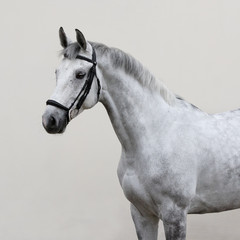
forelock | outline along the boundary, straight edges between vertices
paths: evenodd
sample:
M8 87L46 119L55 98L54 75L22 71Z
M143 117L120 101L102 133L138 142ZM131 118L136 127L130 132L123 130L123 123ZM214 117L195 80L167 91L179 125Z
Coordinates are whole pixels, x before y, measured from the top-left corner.
M61 51L61 55L62 55L70 59L75 59L79 53L81 49L78 43L76 42L74 43L69 44L66 48L65 48Z

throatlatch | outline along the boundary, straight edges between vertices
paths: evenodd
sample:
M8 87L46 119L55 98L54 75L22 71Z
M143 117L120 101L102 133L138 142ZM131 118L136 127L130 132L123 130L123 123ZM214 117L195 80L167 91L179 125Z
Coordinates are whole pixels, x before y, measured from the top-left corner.
M96 64L97 66L96 58L96 54L94 49L92 46L92 59L90 59L84 56L79 55L75 58L80 59L89 62L93 64L88 73L87 79L86 80L82 88L77 96L70 106L71 107L67 107L54 100L49 99L48 101L47 99L46 105L51 105L59 108L66 111L67 113L67 121L69 122L71 120L70 111L76 102L77 102L75 109L79 110L81 107L90 91L94 77L96 77L98 86L97 99L98 101L99 99L99 98L101 87L100 82L97 76L96 71ZM77 101L78 99L78 103Z

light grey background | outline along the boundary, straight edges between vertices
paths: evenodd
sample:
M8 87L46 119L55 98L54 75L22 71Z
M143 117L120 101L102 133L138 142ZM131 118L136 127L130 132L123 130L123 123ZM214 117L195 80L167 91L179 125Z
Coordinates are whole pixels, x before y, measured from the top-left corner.
M173 91L204 110L213 113L240 108L240 46L240 2L229 0L153 0L149 1L131 0L86 0L10 1L0 2L0 24L1 38L0 42L1 76L1 128L0 139L1 143L0 160L0 240L57 240L104 239L109 240L136 239L134 227L129 212L129 205L122 192L117 178L116 171L121 149L103 106L99 104L93 109L85 112L70 124L65 134L61 136L48 135L41 126L41 116L44 110L46 101L55 86L54 71L59 61L57 56L60 49L58 34L58 27L63 26L68 35L75 39L74 28L79 28L89 40L101 42L121 49L132 54L144 64ZM203 239L225 239L236 240L240 238L240 231L239 227L240 211L236 211L198 216L188 216L188 239L198 240ZM162 225L160 224L160 239L164 239Z

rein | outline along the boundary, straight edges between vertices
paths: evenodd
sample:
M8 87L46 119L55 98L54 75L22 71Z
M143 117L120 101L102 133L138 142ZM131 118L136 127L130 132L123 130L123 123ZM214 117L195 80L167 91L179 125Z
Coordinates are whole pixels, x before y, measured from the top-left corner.
M80 59L89 62L93 64L88 73L87 79L86 80L82 88L77 96L70 106L71 107L67 107L56 101L51 99L47 100L46 105L51 105L66 111L67 115L67 120L68 122L72 119L71 114L71 110L77 110L78 112L90 91L94 77L96 77L98 86L97 99L98 102L101 88L100 82L97 76L96 71L96 64L97 66L96 58L96 54L94 49L92 46L92 59L90 59L84 56L79 55L75 58ZM77 108L72 109L72 108L77 101L76 107ZM68 57L66 56L65 56L63 57Z

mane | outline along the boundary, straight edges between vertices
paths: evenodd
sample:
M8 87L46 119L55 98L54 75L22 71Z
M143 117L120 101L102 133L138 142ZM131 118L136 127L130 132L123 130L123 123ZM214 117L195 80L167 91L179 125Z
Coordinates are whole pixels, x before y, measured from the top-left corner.
M172 105L175 103L176 97L165 85L154 77L140 62L130 55L117 48L111 48L103 44L94 42L90 42L94 49L102 55L107 55L111 58L111 62L114 67L123 69L127 74L131 75L143 85L149 88L153 91L157 91L162 97L168 105ZM63 55L67 55L68 58L73 59L79 54L80 48L78 43L72 43L60 53Z

